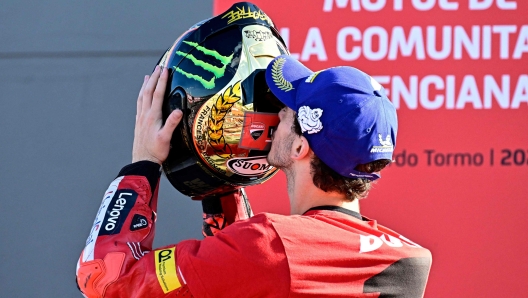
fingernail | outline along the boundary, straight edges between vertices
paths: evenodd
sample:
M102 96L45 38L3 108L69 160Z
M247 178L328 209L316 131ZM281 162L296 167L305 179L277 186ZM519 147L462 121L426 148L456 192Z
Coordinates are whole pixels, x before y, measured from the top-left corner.
M144 80L145 83L149 78L149 76L147 75L145 75Z
M161 69L161 73L162 75L165 70L165 67L162 67Z

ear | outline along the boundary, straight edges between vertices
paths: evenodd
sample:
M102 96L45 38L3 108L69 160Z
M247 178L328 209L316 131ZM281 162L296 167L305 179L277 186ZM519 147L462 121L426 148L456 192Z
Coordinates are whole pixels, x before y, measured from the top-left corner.
M291 158L295 160L300 160L306 158L310 158L313 153L307 140L304 136L301 135L295 139L292 145L291 154Z

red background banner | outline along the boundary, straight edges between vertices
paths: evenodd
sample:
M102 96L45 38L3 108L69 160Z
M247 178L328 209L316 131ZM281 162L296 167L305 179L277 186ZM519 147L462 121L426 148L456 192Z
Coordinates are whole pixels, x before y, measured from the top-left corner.
M361 202L361 212L431 250L433 254L433 264L425 297L523 297L528 290L528 243L524 229L528 225L527 178L528 170L528 75L528 2L516 0L354 0L280 1L254 0L257 5L272 18L289 46L290 52L314 71L338 65L354 66L375 77L385 88L398 109L399 129L394 163L387 169L368 197ZM290 213L284 177L281 173L264 185L249 188L248 193L255 212ZM236 1L215 0L214 15L224 12Z

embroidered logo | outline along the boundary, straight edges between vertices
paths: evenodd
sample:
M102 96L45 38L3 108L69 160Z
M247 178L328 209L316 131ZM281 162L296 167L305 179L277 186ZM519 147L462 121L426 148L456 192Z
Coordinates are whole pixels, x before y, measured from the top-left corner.
M287 60L284 58L277 58L272 66L272 76L273 80L277 87L283 91L287 92L290 91L294 89L291 83L286 80L283 75L282 71L284 64Z
M378 139L381 145L382 146L373 146L371 150L370 149L370 153L378 153L389 152L393 152L394 148L392 144L392 140L390 135L387 135L385 139L383 139L381 134L378 134Z
M303 133L306 132L309 134L317 133L322 130L323 127L320 118L322 116L323 110L318 108L312 109L307 106L303 106L299 108L297 117Z
M382 146L385 147L392 147L392 145L391 136L389 135L388 134L385 140L382 139L382 135L380 134L378 134L379 141Z

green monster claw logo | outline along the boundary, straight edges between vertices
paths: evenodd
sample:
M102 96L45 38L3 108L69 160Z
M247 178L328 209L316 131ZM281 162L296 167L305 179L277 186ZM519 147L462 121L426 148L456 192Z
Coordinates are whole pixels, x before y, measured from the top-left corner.
M211 72L214 76L209 80L207 80L198 75L187 72L178 67L174 66L175 71L181 74L190 79L195 80L199 82L207 89L213 89L215 86L215 79L223 77L225 73L226 67L231 63L234 53L229 56L224 56L214 50L211 50L197 44L198 43L187 41L182 41L185 43L193 47L197 50L201 52L206 55L211 56L220 61L222 67L216 66L201 60L195 57L194 55L185 53L177 50L176 54L192 61L194 65L198 66L207 71Z

